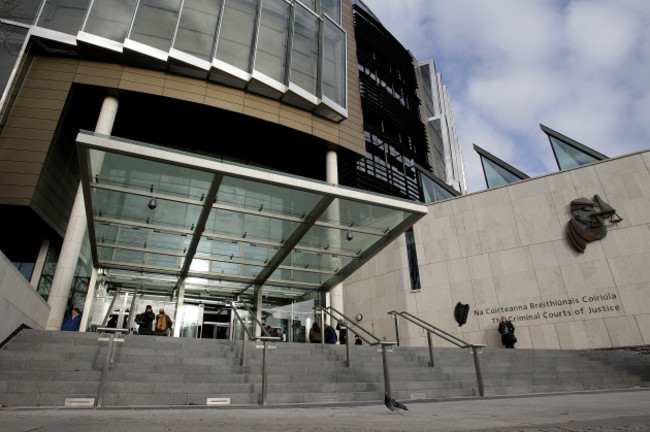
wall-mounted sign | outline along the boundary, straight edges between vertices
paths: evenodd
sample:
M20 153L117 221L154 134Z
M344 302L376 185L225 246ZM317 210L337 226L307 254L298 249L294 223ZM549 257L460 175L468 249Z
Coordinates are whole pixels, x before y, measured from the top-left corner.
M578 252L583 253L588 243L604 238L607 233L607 226L604 224L609 220L610 223L617 223L623 220L616 214L616 210L603 201L598 195L594 195L593 201L586 198L581 198L571 201L571 212L573 216L569 222L567 228L568 238L570 243Z

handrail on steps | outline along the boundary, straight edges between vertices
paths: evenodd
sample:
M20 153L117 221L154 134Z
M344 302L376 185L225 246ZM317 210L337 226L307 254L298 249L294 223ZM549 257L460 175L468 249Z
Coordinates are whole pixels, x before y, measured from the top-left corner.
M400 317L418 326L427 332L427 339L429 355L429 366L434 367L433 345L432 334L462 349L469 348L472 352L477 379L479 395L484 397L484 385L482 372L478 356L482 348L487 346L483 344L471 344L437 327L406 311L391 311L387 313L393 316L395 324L396 339L398 346L400 339L399 322L398 318Z
M248 304L240 301L232 301L230 303L232 311L244 330L242 342L240 365L245 367L245 357L247 337L253 341L263 341L262 374L262 387L260 401L260 405L265 405L267 400L267 372L266 363L267 343L282 340L278 337L270 336ZM261 336L257 336L250 331L247 324L238 313L238 308L243 306L248 311L249 315L259 326L264 335Z
M324 344L324 315L326 314L338 322L342 324L341 328L349 331L358 336L362 341L371 346L380 346L379 350L382 354L382 359L384 380L385 392L389 397L392 397L391 391L389 367L386 354L387 350L392 351L392 346L399 344L395 341L385 341L370 332L336 309L330 306L325 308L316 305L315 311L320 312L321 320L321 344ZM351 368L351 339L348 334L346 338L346 366Z

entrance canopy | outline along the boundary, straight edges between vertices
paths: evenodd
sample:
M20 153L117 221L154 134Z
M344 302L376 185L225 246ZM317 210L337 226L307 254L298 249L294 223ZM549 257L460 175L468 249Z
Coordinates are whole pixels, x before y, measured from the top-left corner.
M198 299L252 299L256 287L261 287L265 304L279 304L310 298L310 294L330 290L427 213L426 207L414 202L388 197L267 170L229 163L204 156L88 132L83 130L76 137L94 266L104 270L106 280L115 286L135 288L144 294L172 295L184 283L186 297Z

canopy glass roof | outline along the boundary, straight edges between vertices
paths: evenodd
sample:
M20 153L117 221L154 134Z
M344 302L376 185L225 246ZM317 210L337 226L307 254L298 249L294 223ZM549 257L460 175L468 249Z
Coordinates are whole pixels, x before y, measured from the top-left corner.
M103 269L107 281L114 285L138 289L144 294L172 294L184 281L186 297L211 299L252 298L256 286L262 287L265 302L278 304L304 299L317 291L329 291L427 213L426 207L417 203L346 188L308 179L221 161L152 145L81 131L77 138L82 179L94 265Z

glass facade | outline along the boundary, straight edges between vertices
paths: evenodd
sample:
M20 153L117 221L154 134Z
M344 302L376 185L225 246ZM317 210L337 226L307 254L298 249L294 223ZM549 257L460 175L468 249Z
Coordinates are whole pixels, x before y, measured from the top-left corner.
M175 72L196 76L203 69L213 69L206 76L213 80L244 88L253 78L253 72L260 74L255 77L274 88L276 92L269 92L259 85L251 85L250 89L286 102L338 122L347 117L346 33L341 26L341 0L306 1L282 0L45 0L36 24L38 31L34 33L40 38L76 46L75 37L88 45L124 53L124 61L145 61L147 56L164 63L171 59L186 64L190 69L173 67ZM52 52L60 52L54 44Z

